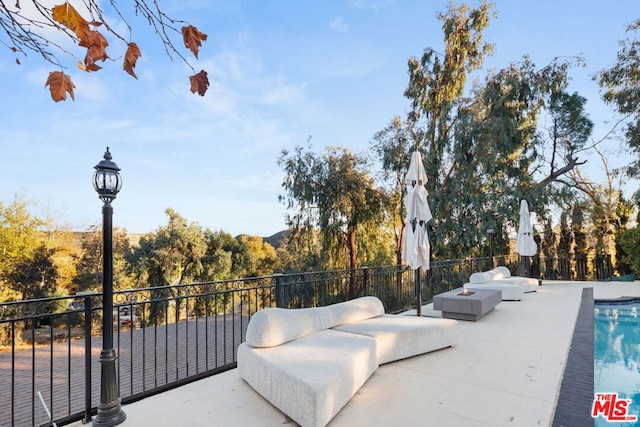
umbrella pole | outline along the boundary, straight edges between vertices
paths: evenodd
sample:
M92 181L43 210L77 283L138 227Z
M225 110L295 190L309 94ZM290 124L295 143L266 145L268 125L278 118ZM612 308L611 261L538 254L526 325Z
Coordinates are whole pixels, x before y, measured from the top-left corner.
M521 254L520 259L520 275L524 277L530 277L530 257L528 256L522 256Z
M415 290L416 306L417 316L421 316L421 305L422 307L421 298L421 286L420 280L421 282L421 277L420 268L415 269L415 280L414 278L415 284Z

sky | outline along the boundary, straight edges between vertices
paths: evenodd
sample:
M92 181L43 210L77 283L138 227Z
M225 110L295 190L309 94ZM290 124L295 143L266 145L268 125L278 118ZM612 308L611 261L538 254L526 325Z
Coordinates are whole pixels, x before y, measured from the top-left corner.
M436 13L447 11L447 0L319 0L297 1L271 0L165 0L160 3L169 16L189 22L208 35L196 60L183 46L179 35L173 40L195 71L207 70L211 86L204 98L190 93L188 76L194 71L174 54L172 60L146 23L134 20L132 37L143 53L136 66L137 81L122 70L121 59L127 46L109 36L109 60L98 73L86 73L73 65L85 57L82 49L58 39L74 55L58 54L75 84L75 101L53 102L44 84L50 71L60 70L34 53L18 57L7 48L0 58L0 91L4 103L0 116L0 203L10 203L18 195L31 202L33 214L53 216L59 224L79 231L101 223L101 203L91 184L93 173L107 146L121 171L123 186L114 203L113 226L126 228L130 233L147 233L167 224L166 208L172 208L189 221L213 230L267 237L285 228L286 207L278 199L284 174L277 161L282 151L310 143L318 153L328 146L343 146L357 153L368 152L372 137L396 116L405 117L410 104L403 94L408 82L407 59L421 56L426 47L442 51L443 33ZM484 33L484 40L495 44L496 53L485 60L485 69L500 69L528 54L540 68L558 57L583 56L587 67L572 69L570 89L589 99L585 108L596 125L593 140L602 139L615 113L600 101L599 86L590 77L600 70L612 66L627 24L640 17L638 0L595 1L587 0L495 0L496 15ZM611 167L624 166L630 158L619 151L620 143L612 140L602 144ZM596 179L602 179L602 162L589 156L588 172ZM115 27L128 37L128 29L115 20Z

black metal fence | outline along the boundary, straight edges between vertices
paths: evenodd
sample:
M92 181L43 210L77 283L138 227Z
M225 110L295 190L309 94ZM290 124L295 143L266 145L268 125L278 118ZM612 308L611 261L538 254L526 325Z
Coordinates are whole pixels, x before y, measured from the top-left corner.
M250 317L260 309L273 306L293 308L322 306L345 301L351 296L374 295L381 299L387 312L398 312L416 307L416 288L423 304L430 302L434 295L461 286L473 272L487 270L497 265L507 265L516 275L522 262L517 258L496 257L432 262L430 272L416 275L412 270L399 266L292 274L278 274L274 276L118 291L114 291L114 343L118 356L118 384L123 404L236 367L236 349L243 340ZM100 366L98 361L102 343L102 294L95 293L0 304L0 426L17 426L62 425L78 420L89 421L95 413L99 397ZM611 263L604 257L583 262L556 258L552 260L533 257L530 268L531 276L543 279L599 279L611 277Z

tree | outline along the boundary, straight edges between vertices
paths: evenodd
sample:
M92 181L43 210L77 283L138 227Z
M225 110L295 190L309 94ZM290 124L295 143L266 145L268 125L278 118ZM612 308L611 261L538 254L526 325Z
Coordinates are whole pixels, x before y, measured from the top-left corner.
M9 285L19 272L19 267L31 261L38 248L42 246L42 240L41 229L46 221L33 215L29 211L30 204L23 196L15 196L14 200L9 204L0 203L0 284L3 290L1 296L2 300L12 300L21 296L7 291L16 289Z
M419 142L414 140L415 136L411 131L411 123L402 121L400 117L394 117L388 126L375 134L371 143L372 151L376 154L382 165L382 189L386 194L387 205L385 209L389 216L389 221L392 226L395 260L396 265L402 264L402 253L403 239L406 226L405 217L404 194L406 190L405 177L410 163L408 153Z
M183 301L180 297L183 289L169 285L188 283L198 277L203 271L202 261L206 250L206 243L203 231L197 223L189 223L173 209L169 208L165 212L168 217L168 224L145 236L140 241L139 246L134 248L128 256L127 260L131 266L130 271L135 272L139 280L146 278L149 286L162 288L152 293L152 299L156 300L150 307L150 322L161 322L168 306L168 298L173 297L176 304L176 321L181 315L180 306Z
M635 227L624 231L620 236L620 244L623 249L624 254L622 258L623 262L631 266L636 275L640 276L640 255L640 227Z
M81 254L77 263L73 292L102 289L103 279L103 238L101 226L93 225L86 231L82 233L81 240ZM134 272L127 263L126 258L130 251L130 247L126 229L115 227L112 233L113 259L113 284L115 289L120 289L133 287L135 282L132 274Z
M127 50L115 56L124 58L123 70L136 79L135 69L138 58L142 55L140 48L130 37L141 24L130 25L138 16L147 22L164 47L168 56L177 55L193 70L194 75L190 76L191 92L203 96L209 85L207 74L204 70L197 73L176 47L173 40L181 34L184 45L197 57L202 42L207 40L207 35L199 31L196 27L185 22L169 17L156 1L138 0L132 1L130 9L123 9L116 0L105 2L94 0L76 1L77 10L68 0L50 8L39 0L17 1L13 7L0 1L0 24L6 37L1 42L16 54L16 63L21 64L17 54L26 56L29 51L38 54L47 62L64 69L64 63L57 57L61 53L69 55L81 70L88 72L96 72L103 68L97 64L111 58L106 50L109 45L105 33ZM74 99L74 86L69 75L61 71L51 71L45 85L50 87L52 99L57 102L66 99L67 93ZM79 47L86 49L84 60L79 60L66 43L56 41L57 37L53 33L62 34ZM124 27L128 29L128 38L122 35L115 29ZM176 27L183 24L180 30Z
M629 257L633 254L626 252L621 243L622 236L628 228L632 215L634 212L634 207L632 203L623 197L621 190L618 197L619 201L616 209L615 234L616 271L621 275L627 274L631 272L632 268L628 261L625 261L625 257ZM636 257L640 252L636 251Z
M205 229L204 235L207 249L205 255L202 260L203 271L197 279L201 281L210 281L227 279L233 277L233 261L234 249L237 247L235 239L229 234L222 231L214 232Z
M7 276L8 284L14 291L19 293L22 300L41 298L51 295L56 288L57 273L51 259L53 251L41 245L35 251L31 258L23 258Z
M343 265L346 253L346 263L351 270L359 267L358 246L358 237L361 228L375 225L382 215L383 193L377 189L368 171L368 163L365 157L356 155L344 148L328 147L322 157L297 145L293 153L284 150L278 160L278 164L284 168L285 176L282 186L288 194L279 196L281 201L285 201L289 209L295 208L296 212L293 216L287 216L287 224L292 230L292 238L308 237L315 227L320 231L322 245L322 257L325 268ZM355 280L351 279L349 293L352 298L357 292Z
M640 177L640 72L640 39L636 36L640 26L640 18L627 27L627 32L635 34L633 39L620 40L620 49L617 55L617 62L610 68L601 70L595 78L603 91L602 98L605 102L613 106L616 111L623 116L618 123L624 123L626 142L638 158L630 164L627 172L630 177Z
M242 256L245 272L244 277L256 277L269 275L273 273L277 262L277 258L275 249L261 237L257 236L240 235L237 239L243 248Z
M541 240L540 251L544 255L545 271L546 277L555 277L554 270L555 272L555 266L554 259L558 253L557 246L557 238L552 223L551 218L547 218L544 225L544 232Z
M409 152L417 149L422 153L428 180L429 204L435 220L429 223L433 256L445 258L483 255L481 250L488 245L487 226L498 230L498 241L503 240L508 227L515 227L520 199L527 199L534 212L543 214L552 200L558 199L566 201L571 195L563 178L570 170L583 163L577 157L592 129L592 124L584 111L585 99L576 94L566 94L569 67L580 60L556 60L540 69L527 57L501 70L488 73L484 82L465 88L467 76L481 68L484 57L492 52L494 45L483 42L482 34L492 16L493 4L484 1L475 9L451 3L447 12L439 15L444 33L444 54L428 47L420 60L409 58L409 84L405 93L413 105L404 124L396 120L375 139L377 155L396 172L406 172L407 161L385 162L395 158L409 159ZM543 130L541 117L550 117L551 127ZM396 153L400 147L407 150L402 157Z
M129 271L138 272L138 277L142 278L142 272L146 271L150 286L167 286L191 281L202 273L202 259L206 250L206 244L203 231L197 223L189 223L173 209L168 208L165 212L168 217L168 225L160 227L153 233L147 235L142 238L138 247L133 249L127 259L132 266Z
M559 258L559 262L560 276L565 279L572 280L571 273L572 269L570 265L573 252L574 242L569 222L567 213L563 211L560 217L558 247L558 254L562 254L562 258Z

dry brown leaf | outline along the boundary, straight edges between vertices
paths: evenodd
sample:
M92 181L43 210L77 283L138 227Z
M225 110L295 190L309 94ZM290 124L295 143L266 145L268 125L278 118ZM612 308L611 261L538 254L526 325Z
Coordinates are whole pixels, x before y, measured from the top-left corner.
M204 33L200 32L195 26L190 25L182 27L182 31L185 47L191 50L196 58L198 58L198 52L201 45L201 41L206 41L208 36Z
M194 76L189 77L191 84L191 92L195 94L197 92L200 96L204 96L209 86L209 82L206 71L202 70Z
M126 72L132 76L137 79L137 76L134 71L138 58L142 56L141 52L136 43L133 42L128 44L127 50L125 54L123 67Z
M69 76L60 71L50 72L44 87L49 86L51 92L51 96L54 101L57 102L66 100L66 93L68 92L74 101L74 94L73 90L75 86L72 82Z
M84 62L87 71L97 71L102 68L95 63L97 60L104 61L108 58L106 51L108 44L107 40L97 31L87 31L87 38L88 44L84 46L82 40L79 44L84 47L88 47Z
M84 71L97 71L102 68L95 61L105 61L108 57L106 50L108 43L105 37L97 31L90 29L90 25L97 26L102 25L97 22L88 22L68 3L53 7L52 14L54 20L65 26L75 33L79 40L79 46L87 48L87 52L84 62Z
M54 6L52 10L52 16L54 20L68 28L75 33L78 38L82 41L84 40L89 29L89 24L67 1L66 3L56 6Z

